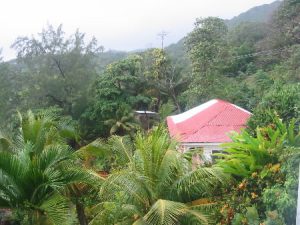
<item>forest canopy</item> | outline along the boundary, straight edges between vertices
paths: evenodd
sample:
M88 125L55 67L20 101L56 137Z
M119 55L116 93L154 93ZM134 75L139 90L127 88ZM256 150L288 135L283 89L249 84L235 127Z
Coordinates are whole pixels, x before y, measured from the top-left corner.
M77 30L70 36L65 35L62 25L55 27L50 25L36 35L25 37L18 37L11 46L17 53L17 59L0 63L0 208L9 211L9 218L17 224L180 224L224 224L229 225L266 224L295 225L300 139L299 130L300 106L300 0L285 0L273 6L268 18L254 19L244 14L240 22L235 18L233 22L214 17L196 18L193 30L177 43L164 48L151 48L136 52L105 52L103 47L94 38L87 42L84 34ZM182 153L178 151L178 143L171 139L165 127L165 120L167 116L183 112L215 98L228 101L253 113L244 131L233 136L224 153L219 154L215 164L195 165L192 159L198 150ZM137 111L154 113L155 117L142 121L137 115Z

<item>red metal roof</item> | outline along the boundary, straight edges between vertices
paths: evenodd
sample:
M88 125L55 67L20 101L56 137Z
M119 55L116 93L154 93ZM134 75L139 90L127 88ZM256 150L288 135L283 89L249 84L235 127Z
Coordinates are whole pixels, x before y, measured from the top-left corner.
M219 99L215 99L196 107L181 114L176 115L167 117L167 122L169 131L171 136L177 138L180 142L189 143L222 143L231 141L227 133L234 131L238 132L245 127L247 121L252 114L246 110L228 102Z

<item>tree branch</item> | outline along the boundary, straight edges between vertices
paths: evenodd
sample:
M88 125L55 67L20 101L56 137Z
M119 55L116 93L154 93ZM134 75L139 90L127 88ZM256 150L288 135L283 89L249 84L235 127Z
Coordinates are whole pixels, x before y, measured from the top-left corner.
M59 60L58 60L54 57L52 57L53 60L58 68L61 75L65 80L65 77L66 79L65 74L61 66L61 64Z
M63 107L65 103L65 102L61 100L50 94L48 94L45 96L51 99L55 102L61 107Z

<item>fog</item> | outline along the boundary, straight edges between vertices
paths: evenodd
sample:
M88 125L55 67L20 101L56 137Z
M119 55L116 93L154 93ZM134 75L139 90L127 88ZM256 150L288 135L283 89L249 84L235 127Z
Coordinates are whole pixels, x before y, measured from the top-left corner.
M1 31L0 46L3 50L1 55L7 60L15 57L15 52L9 47L18 36L26 36L38 33L48 24L56 26L63 23L63 28L67 34L72 34L78 27L81 32L87 33L87 40L95 35L100 45L104 46L106 50L112 49L128 51L159 46L160 42L159 37L156 35L163 30L167 32L166 45L176 42L192 29L195 18L199 17L216 16L221 18L228 19L255 6L273 2L273 0L180 0L173 1L169 0L81 0L68 1L66 0L11 0L2 2L2 11L0 15L0 23Z

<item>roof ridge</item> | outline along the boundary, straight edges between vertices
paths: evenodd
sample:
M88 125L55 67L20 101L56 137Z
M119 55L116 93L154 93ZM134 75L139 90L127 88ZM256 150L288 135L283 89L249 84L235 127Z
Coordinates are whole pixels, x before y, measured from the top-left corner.
M209 101L199 105L190 109L185 112L181 113L180 114L171 116L175 124L178 123L180 123L192 118L198 114L206 110L214 105L220 101L216 99L213 99Z

